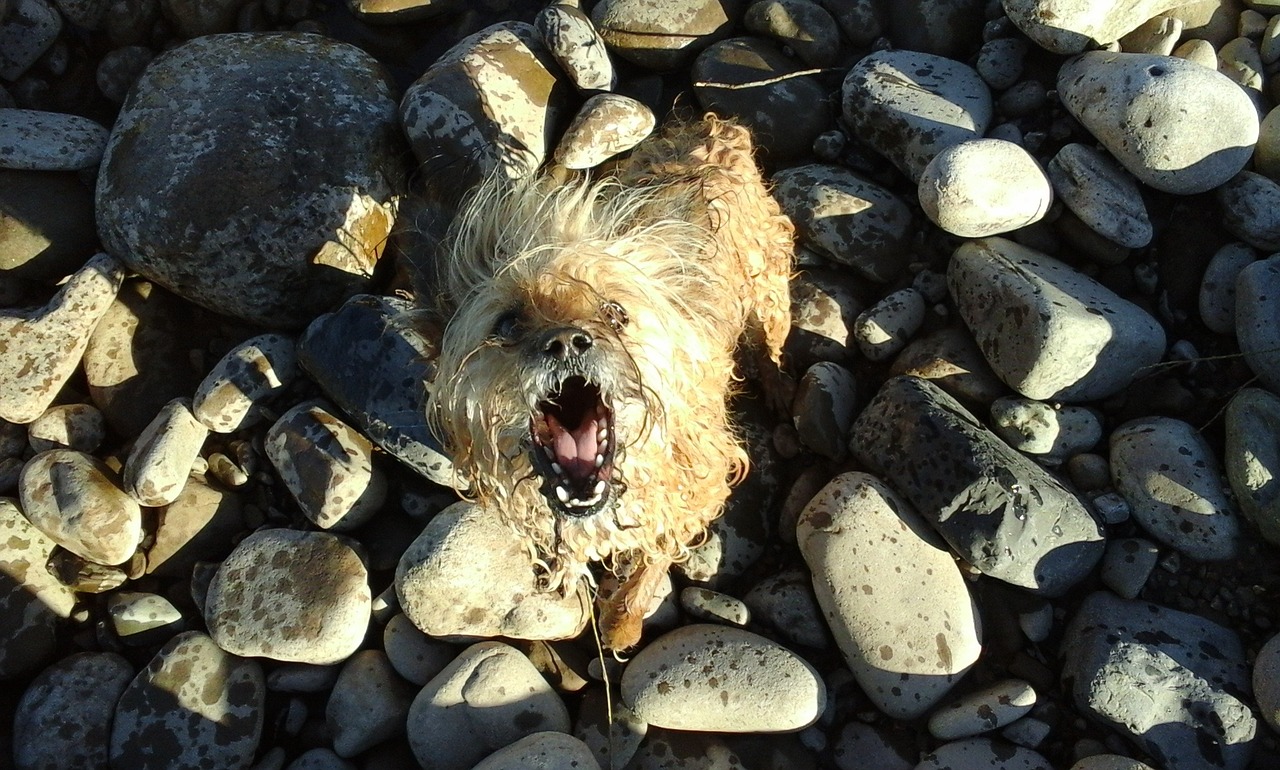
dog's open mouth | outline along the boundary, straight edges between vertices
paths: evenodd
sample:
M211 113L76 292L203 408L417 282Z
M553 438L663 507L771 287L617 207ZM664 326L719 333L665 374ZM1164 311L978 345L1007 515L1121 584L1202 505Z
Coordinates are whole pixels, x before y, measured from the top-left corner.
M552 507L569 516L580 517L593 515L605 507L610 499L615 443L612 409L605 403L598 386L579 376L571 376L540 402L531 422L534 464L544 478L544 494Z

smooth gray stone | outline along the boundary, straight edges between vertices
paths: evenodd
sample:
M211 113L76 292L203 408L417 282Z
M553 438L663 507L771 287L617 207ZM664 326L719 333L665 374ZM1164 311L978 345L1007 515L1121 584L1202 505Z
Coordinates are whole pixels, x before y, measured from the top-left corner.
M40 673L27 687L17 705L13 734L15 770L50 770L54 768L107 768L111 721L119 698L134 676L134 669L124 657L110 652L79 652L62 659Z

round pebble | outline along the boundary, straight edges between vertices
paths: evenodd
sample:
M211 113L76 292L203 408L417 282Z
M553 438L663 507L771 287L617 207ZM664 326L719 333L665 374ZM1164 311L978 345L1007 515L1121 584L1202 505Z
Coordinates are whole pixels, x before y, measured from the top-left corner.
M1109 240L1127 248L1142 248L1149 244L1154 234L1144 200L1134 178L1107 155L1083 144L1072 143L1063 146L1049 163L1047 168L1048 176L1059 199L1087 226Z
M1093 448L1102 439L1103 429L1098 413L1086 407L1076 406L1063 406L1056 408L1043 402L1017 397L1002 397L991 404L992 426L994 432L1016 449L1054 463Z
M826 690L821 678L806 661L770 640L745 630L726 626L692 624L663 635L641 649L625 668L619 688L623 702L650 725L679 730L741 733L798 731L816 722L826 705Z
M1241 545L1238 518L1220 480L1219 464L1203 437L1188 422L1166 417L1149 417L1128 422L1113 430L1110 439L1111 470L1115 487L1129 503L1138 522L1157 540L1194 558L1207 561L1230 559L1237 556Z
M107 767L111 723L118 699L134 676L134 669L124 657L110 652L79 652L62 659L40 673L26 688L18 702L13 726L14 766L17 770L35 770L39 768L78 768Z
M1021 77L1028 48L1026 41L1020 38L1007 37L990 40L984 43L979 50L975 68L984 81L993 89L998 91L1006 89L1015 84Z
M1113 754L1095 754L1081 759L1071 766L1070 770L1156 770L1150 766L1144 763L1126 756Z
M329 533L266 529L255 532L240 542L219 568L209 586L204 613L209 632L220 647L235 655L268 657L274 660L326 664L342 661L359 648L370 622L371 596L367 572L361 558L348 543Z
M1204 192L1219 186L1237 174L1248 161L1258 137L1258 114L1249 97L1232 81L1216 72L1176 57L1094 51L1065 63L1058 73L1057 88L1064 107L1100 141L1115 158L1139 180L1161 191L1184 195Z
M453 646L425 634L418 629L406 615L398 613L386 625L383 635L383 647L390 663L400 677L415 685L422 686L438 674L458 653Z
M500 642L488 641L470 646L424 687L413 700L407 718L408 741L421 767L431 770L469 770L489 754L531 734L548 731L569 733L570 721L565 705L528 659L513 648Z
M767 577L755 585L742 599L755 619L768 624L784 638L795 644L816 648L825 648L829 642L826 626L814 595L811 582L802 570L792 569Z
M1252 684L1261 717L1273 730L1280 730L1280 633L1269 639L1258 652L1252 674Z
M325 710L326 723L335 753L342 758L353 757L399 733L403 729L410 705L416 693L409 683L399 678L384 652L377 650L362 650L352 655L345 663L334 685Z
M917 189L919 201L928 218L947 232L963 237L978 238L1019 229L1043 219L1053 199L1053 190L1044 171L1032 156L1019 145L999 139L974 139L956 143L939 151L920 173Z
M751 619L750 612L746 604L742 601L726 594L695 586L690 586L681 590L679 597L681 607L695 619L702 622L721 623L742 627L747 626Z
M1205 270L1201 283L1198 299L1198 307L1201 319L1210 330L1220 334L1234 334L1236 326L1236 281L1240 273L1258 258L1257 253L1247 245L1240 243L1230 243L1221 247L1213 256Z
M886 361L904 348L924 323L927 310L925 297L914 288L905 288L887 295L859 315L854 326L854 337L863 356L872 361Z
M945 546L908 503L880 481L864 473L850 472L836 477L812 499L801 514L797 536L802 553L813 574L813 589L833 636L853 674L877 708L896 719L912 719L925 713L959 681L981 652L980 623L964 581Z
M820 4L806 0L759 0L749 5L742 22L749 31L772 38L787 46L810 67L827 67L835 63L840 48L839 33L836 22Z
M41 453L32 458L23 469L19 485L22 509L35 526L64 548L90 561L105 565L123 564L133 555L142 538L142 520L140 507L118 487L115 475L104 463L89 455L69 449L57 449Z
M930 717L927 724L930 734L941 740L951 740L970 737L1006 726L1028 713L1037 701L1036 692L1030 683L1017 679L1007 679L998 681L973 692L935 711Z

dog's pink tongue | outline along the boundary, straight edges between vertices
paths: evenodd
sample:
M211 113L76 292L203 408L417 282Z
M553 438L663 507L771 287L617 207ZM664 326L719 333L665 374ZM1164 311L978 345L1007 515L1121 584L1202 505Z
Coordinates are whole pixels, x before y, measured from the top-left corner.
M552 433L552 448L559 464L570 478L579 479L587 477L595 471L595 458L598 452L597 434L599 427L599 421L595 419L585 419L576 431L567 430L555 417L548 416L547 421Z

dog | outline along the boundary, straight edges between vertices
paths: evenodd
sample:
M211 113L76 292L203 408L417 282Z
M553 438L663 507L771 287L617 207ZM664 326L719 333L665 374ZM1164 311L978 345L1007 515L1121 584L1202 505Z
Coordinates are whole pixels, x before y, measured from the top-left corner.
M445 325L434 381L429 387L428 416L471 497L500 514L525 542L546 589L571 590L592 577L588 566L601 562L618 577L619 588L600 598L600 640L613 651L637 645L645 615L671 564L685 559L723 509L731 488L746 473L747 457L730 419L727 401L738 386L734 351L745 340L772 400L785 409L789 381L782 371L782 348L790 328L789 281L794 267L794 228L765 187L747 128L709 114L700 120L677 121L593 178L547 173L513 181L494 174L473 193L453 222L443 248L435 311Z

